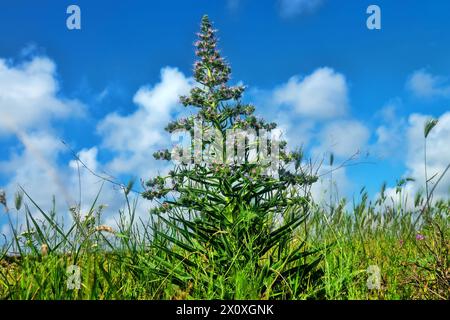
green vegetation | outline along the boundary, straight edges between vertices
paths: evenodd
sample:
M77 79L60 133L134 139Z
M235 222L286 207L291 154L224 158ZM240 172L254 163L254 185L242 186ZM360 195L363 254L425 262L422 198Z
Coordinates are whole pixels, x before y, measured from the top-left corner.
M216 139L203 139L202 153L208 154L206 163L180 163L165 176L157 176L146 183L143 197L159 204L151 210L148 220L136 216L137 202L141 195L133 199L133 183L123 187L125 210L119 212L118 227L101 225L104 207L95 201L88 212L80 212L79 208L71 208L72 225L63 225L55 209L45 213L23 189L16 195L15 208L10 210L2 200L9 219L12 236L0 250L0 298L10 299L450 299L449 224L450 200L433 200L434 189L446 172L435 178L437 182L430 189L427 181L424 195L418 195L410 207L387 196L383 187L377 200L371 203L365 190L361 191L361 200L350 208L344 199L335 205L320 205L313 202L309 189L317 179L312 168L304 164L302 151L287 152L285 141L279 141L279 155L281 162L276 178L262 173L271 165L263 161L238 165L216 161L223 155ZM257 118L253 114L255 108L240 101L245 88L227 86L231 70L217 51L215 33L208 18L204 17L196 46L199 59L194 68L194 76L199 85L192 89L190 96L181 98L182 104L199 109L196 115L170 123L166 128L169 133L183 128L193 134L195 123L201 122L202 134L208 137L217 132L224 138L228 129L273 130L277 125ZM170 161L174 155L167 150L155 152L155 158ZM255 147L249 142L241 156L247 161ZM432 119L424 128L424 141L437 123ZM22 215L24 227L18 228L11 215ZM398 183L397 194L401 199L406 179Z
M437 203L430 208L432 223L421 223L420 230L412 228L416 210L408 211L396 206L386 207L377 213L376 208L365 200L354 208L353 212L346 212L342 203L331 214L317 206L311 208L311 214L298 227L292 240L287 243L285 254L294 255L301 246L304 252L313 253L308 257L303 257L309 263L319 260L316 270L321 270L318 278L306 279L294 274L281 277L276 271L276 256L272 261L272 266L262 260L258 266L250 259L242 261L242 252L237 251L227 261L219 260L213 246L206 251L190 253L188 249L199 239L174 247L173 242L163 237L152 238L151 230L163 224L158 222L132 227L130 223L133 212L132 204L129 212L120 214L122 223L114 232L107 227L95 226L95 218L99 216L101 208L95 207L66 231L58 227L52 215L45 215L45 220L41 223L34 221L27 206L20 214L27 214L28 231L16 236L15 241L4 248L0 258L0 297L10 299L278 299L449 299L449 230L448 215L450 208L450 201ZM79 265L81 273L81 286L79 290L69 290L67 268L72 265ZM380 289L369 290L366 283L371 274L366 271L371 264L379 267L381 278ZM20 256L6 256L7 249L21 252ZM266 271L266 265L274 268ZM249 247L248 255L253 253Z

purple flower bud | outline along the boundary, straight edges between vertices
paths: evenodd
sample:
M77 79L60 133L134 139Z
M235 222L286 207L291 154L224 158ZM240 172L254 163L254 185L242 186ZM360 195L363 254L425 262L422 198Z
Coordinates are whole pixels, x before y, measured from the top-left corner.
M425 236L419 233L419 234L416 235L416 240L421 241L425 239Z

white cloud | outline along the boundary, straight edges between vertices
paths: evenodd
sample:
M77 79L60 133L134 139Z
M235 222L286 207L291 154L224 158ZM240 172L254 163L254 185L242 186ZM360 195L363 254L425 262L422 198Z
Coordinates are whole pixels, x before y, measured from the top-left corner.
M54 118L80 115L82 111L82 106L78 101L62 99L58 94L59 89L56 77L56 68L54 63L49 59L45 57L35 57L31 60L17 65L13 65L5 60L0 58L0 115L0 135L11 134L16 133L17 129L26 130L41 128Z
M80 164L78 175L78 167L74 160L67 163L61 162L61 157L66 150L58 138L47 132L39 132L31 134L22 134L21 139L24 147L12 154L8 160L0 162L0 175L9 177L7 185L2 187L6 191L8 202L13 203L15 194L21 186L44 211L48 213L53 208L52 197L55 196L55 205L58 218L62 218L67 222L71 220L71 216L69 212L69 207L77 205L81 199L81 211L83 215L87 213L101 187L103 180L92 175ZM109 184L105 184L97 204L108 204L108 209L105 213L105 218L116 215L125 202L120 190L115 189ZM80 159L92 170L100 170L100 165L97 160L97 148L81 150L79 154ZM34 205L30 204L30 209L36 219L42 217ZM81 183L81 198L79 198L79 183ZM20 214L20 221L23 222L24 216ZM30 202L25 198L26 202Z
M61 162L61 157L67 150L55 134L52 126L54 120L70 116L72 117L82 114L84 107L79 101L61 98L54 62L48 58L36 56L25 62L14 65L0 58L0 139L13 134L17 139L17 144L8 154L5 148L0 161L0 176L7 182L0 188L5 189L10 207L14 200L14 195L21 185L42 209L48 212L52 209L52 196L56 197L56 207L59 217L70 218L68 208L78 203L78 170L74 170L68 163ZM87 182L83 187L83 196L82 201L85 210L91 203L101 185L92 183L92 179L80 168L81 178ZM117 211L118 206L117 193L105 191L99 199L104 199ZM89 152L84 151L79 155L95 168L99 167L94 161L94 149ZM34 206L30 204L30 209L36 217L41 216ZM19 218L23 223L24 216L20 214Z
M407 82L407 88L411 91L417 96L423 98L429 98L442 97L446 98L450 97L450 85L449 80L445 78L440 76L436 76L422 69L414 72L409 78Z
M155 168L152 154L156 151L156 147L160 145L170 148L171 142L169 136L164 134L164 129L173 114L184 109L178 102L180 96L188 93L192 85L193 80L184 76L178 69L167 67L161 70L161 81L153 87L147 86L140 88L132 100L138 105L138 109L130 115L122 116L116 113L109 114L98 126L98 131L103 139L103 146L117 152L117 156L108 165L114 174L133 173L143 177L148 177L155 173Z
M66 221L71 219L68 208L76 204L81 200L81 212L85 214L92 204L104 181L90 172L75 160L67 162L62 161L64 153L68 151L58 138L53 134L52 121L55 116L64 116L77 108L80 104L58 98L58 82L54 74L55 66L51 60L35 58L34 62L21 65L15 69L4 64L0 74L10 77L7 89L0 87L0 107L5 108L5 103L15 103L16 109L4 109L13 124L5 133L16 135L20 143L9 155L4 155L0 164L0 175L8 181L2 188L6 190L9 203L13 203L14 196L20 184L43 209L48 212L52 209L52 195L56 196L56 208L59 218L63 217ZM178 104L179 95L188 93L193 82L175 68L162 68L161 73L161 82L152 87L146 86L139 89L133 100L139 106L135 113L125 117L114 113L107 116L99 125L99 131L102 136L104 150L113 151L113 159L105 164L98 161L99 147L83 149L77 154L89 169L103 176L104 171L116 175L139 175L145 179L156 173L157 167L152 155L158 145L170 146L170 139L162 134L164 127L176 111L182 111L183 107ZM123 207L125 199L120 188L105 182L97 204L105 204L109 206L104 215L104 221L112 223L116 220L119 209ZM151 204L146 201L139 201L136 215L143 217ZM41 216L31 204L30 208L36 217ZM81 183L81 198L79 192Z
M280 12L281 16L286 17L291 17L300 15L309 14L315 12L323 4L324 0L279 0L279 4Z
M53 135L52 122L53 120L70 116L75 117L81 115L85 107L78 101L65 99L60 96L59 85L56 74L56 67L53 61L46 57L35 56L24 62L15 65L0 58L0 140L6 135L15 135L19 146L14 148L9 155L3 153L0 165L0 174L9 180L5 187L10 203L19 185L27 191L33 194L33 198L47 210L51 209L52 194L60 196L59 201L72 204L72 194L66 187L67 172L60 170L58 163L59 157L65 149L60 140Z
M395 100L391 101L380 110L377 115L381 120L382 123L378 126L375 132L377 139L376 143L371 146L371 153L379 159L386 159L397 160L403 157L406 151L405 137L405 133L407 126L407 120L397 114L398 105L402 102L396 98Z
M117 214L119 209L123 204L125 199L122 197L120 189L116 188L105 180L92 174L88 169L105 178L112 178L102 173L102 166L97 160L98 150L96 146L89 149L83 149L78 153L78 157L87 168L84 167L81 163L75 160L71 160L66 167L60 171L67 171L68 178L67 185L77 202L81 201L81 213L87 213L98 194L102 188L99 198L99 204L104 204L108 206L108 211L113 215ZM81 196L79 193L79 188L81 185Z
M320 177L318 181L311 186L311 193L313 198L315 202L325 205L330 205L330 200L332 204L336 204L342 197L346 197L352 195L350 194L353 185L348 177L347 169L343 167L336 170L336 166L331 168L329 165L322 164L317 173Z
M65 178L58 172L57 167L58 154L62 152L63 146L58 139L47 133L43 132L39 132L31 135L26 134L22 134L20 138L23 146L19 151L13 153L8 160L0 162L0 175L9 177L9 182L5 189L10 199L18 189L19 184L28 192L30 192L39 203L45 203L50 205L52 194L62 196L61 201L70 201L71 194L60 188L63 184Z
M61 157L66 149L55 136L51 126L53 120L83 110L79 102L60 98L54 63L49 58L36 58L15 67L0 59L0 111L8 116L10 126L6 128L4 116L0 134L16 134L24 146L14 149L7 159L0 162L0 175L9 178L5 187L11 204L17 185L21 184L46 211L51 210L51 195L56 195L58 212L68 218L68 206L78 202L79 193L78 186L81 181L82 212L87 211L101 186L103 180L94 176L75 161L61 162ZM179 96L188 93L194 82L174 67L161 68L161 79L157 84L144 86L137 91L133 99L137 107L135 111L127 115L112 113L99 122L97 129L102 139L102 146L83 149L79 152L79 157L89 168L98 173L105 171L116 176L129 175L147 178L166 168L161 166L164 162L153 160L153 153L160 148L172 146L169 135L164 133L164 127L176 115L187 111L178 103ZM365 124L349 117L348 85L345 76L329 68L324 67L303 78L296 76L277 88L261 92L270 105L265 114L279 123L285 134L291 148L317 140L318 146L312 149L312 155L322 157L331 151L338 158L348 158L359 150L363 151L371 135ZM384 107L380 113L383 122L376 130L378 148L392 152L404 145L406 158L406 176L415 178L417 182L406 185L411 196L423 186L423 126L428 117L424 115L414 114L402 123L396 113L396 106L394 102ZM428 158L429 176L442 172L450 161L450 112L440 116L439 123L430 134L428 144ZM311 188L315 199L327 203L331 192L339 191L340 195L347 195L352 185L344 167L332 174L334 187L330 190L330 180L328 174ZM443 96L446 91L443 80L423 72L410 78L410 88L422 96ZM109 204L104 220L111 224L123 204L123 197L117 189L106 182L98 203ZM450 184L450 178L448 174L436 190L436 197L446 197ZM103 150L111 151L113 156L108 163L99 163L98 154ZM151 203L141 200L137 215L144 215ZM320 169L319 175L331 169L325 165ZM100 96L106 96L110 91L105 91ZM392 194L394 189L388 189L387 193Z
M311 74L302 79L297 76L291 77L287 83L274 90L274 103L285 105L293 109L299 115L316 119L329 119L339 117L345 115L349 109L348 94L348 89L345 77L341 74L336 72L330 68L325 67L318 69Z
M302 120L294 120L291 114L280 112L272 119L267 118L277 123L277 128L281 131L283 139L288 143L288 147L293 147L306 146L313 139L316 126L316 123L313 121L304 119Z
M355 120L337 120L325 125L319 134L318 138L320 145L312 150L314 155L322 155L329 152L333 153L336 157L343 158L349 158L359 152L362 152L370 137L370 132L366 126L360 122Z
M450 112L447 112L438 119L439 121L435 128L432 130L427 139L427 162L428 178L442 174L446 166L450 164ZM424 124L432 117L419 114L414 114L409 117L409 126L407 134L408 142L408 159L406 163L408 170L408 175L416 179L416 190L425 185L424 168ZM443 197L449 195L450 181L450 174L447 174L436 189L436 197ZM436 181L438 179L434 179L432 183Z
M425 124L431 117L426 115L418 114L413 114L409 117L405 140L407 147L406 159L405 164L407 169L404 175L405 178L409 177L416 180L409 183L404 187L404 196L408 197L409 201L408 205L411 206L417 192L423 192L425 188L424 157L424 128ZM430 133L427 140L427 171L428 178L434 177L429 184L430 191L438 179L450 163L450 150L449 146L450 136L450 111L439 117L437 126ZM448 198L450 194L450 173L448 171L434 191L434 199ZM394 198L394 200L398 200L398 196L395 192L395 188L390 188L385 192Z

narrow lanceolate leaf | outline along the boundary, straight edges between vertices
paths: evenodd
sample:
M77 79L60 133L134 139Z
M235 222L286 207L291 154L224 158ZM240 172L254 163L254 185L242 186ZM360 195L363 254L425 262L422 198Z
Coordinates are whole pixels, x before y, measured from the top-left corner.
M60 234L67 243L71 246L72 246L72 244L69 239L68 236L71 232L66 233L62 230L54 220L40 208L40 207L26 192L21 186L20 188L21 190L32 203L38 210L48 222L56 232ZM36 223L31 214L32 213L27 211L34 225L35 224L36 226ZM37 227L37 230L41 236L40 228L38 227Z
M179 254L172 250L169 250L167 247L155 245L155 247L164 252L169 256L173 256L175 259L184 264L190 267L196 267L197 265L196 263L191 261L188 257L185 257Z
M197 249L191 246L190 246L183 242L175 238L169 236L162 232L158 231L157 234L159 236L167 240L171 243L178 246L183 249L189 252L196 252L197 250Z

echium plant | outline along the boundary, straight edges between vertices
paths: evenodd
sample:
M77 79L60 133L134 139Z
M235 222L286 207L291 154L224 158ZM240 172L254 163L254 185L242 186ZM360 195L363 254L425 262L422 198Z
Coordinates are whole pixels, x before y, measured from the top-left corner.
M270 131L276 128L276 123L268 123L254 115L255 107L240 101L245 88L241 86L228 86L231 70L217 48L216 33L208 17L204 15L195 45L198 59L194 66L194 77L198 85L191 90L190 95L181 97L180 101L186 107L195 107L199 111L192 116L169 123L166 129L170 134L183 129L193 137L199 134L193 129L200 124L201 146L192 144L187 159L175 165L167 176L158 176L146 182L144 195L146 199L158 201L159 206L153 209L153 213L158 215L160 223L154 225L154 245L166 255L155 269L159 274L165 275L178 285L185 286L194 281L192 274L204 274L206 284L212 273L214 278L229 277L248 268L259 282L256 286L258 294L270 296L282 282L286 285L289 281L303 281L305 284L318 276L316 269L319 259L310 260L305 258L313 252L306 251L305 243L296 238L296 231L305 221L309 211L308 187L316 181L316 177L308 175L302 167L302 151L288 152L285 140L271 141L261 140L255 144L246 137L242 155L245 161L236 163L236 158L225 156L225 150L215 147L223 143L234 151L238 149L234 141L225 141L226 133L247 130L254 132ZM260 151L266 147L269 151L267 156L272 159L272 164L265 161L250 161L250 153L255 150ZM155 159L172 160L180 155L180 149L159 151L154 154ZM274 151L270 149L277 144L276 176L266 174L268 165L273 167ZM211 138L211 132L215 132L223 141ZM197 161L199 152L203 161ZM178 263L168 264L172 259Z

